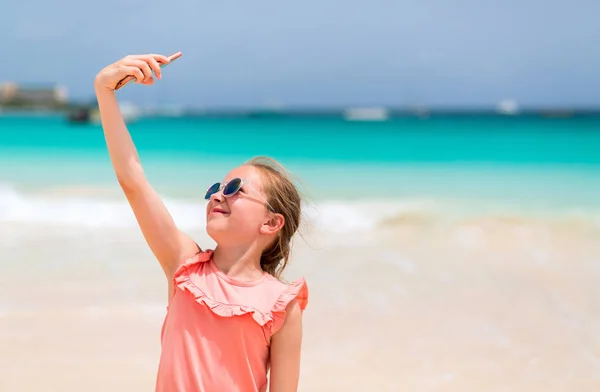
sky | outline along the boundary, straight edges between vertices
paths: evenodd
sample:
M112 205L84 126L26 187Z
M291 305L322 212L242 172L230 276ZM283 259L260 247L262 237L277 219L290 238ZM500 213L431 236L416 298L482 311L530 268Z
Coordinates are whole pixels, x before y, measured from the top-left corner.
M124 99L151 105L176 104L198 107L248 106L263 107L415 106L461 108L494 106L503 99L514 99L523 107L599 108L600 101L600 1L512 0L496 1L466 0L307 0L292 2L270 0L236 1L174 0L155 2L136 0L105 0L101 2L20 0L2 6L0 17L0 51L4 54L0 72L0 81L66 85L73 100L93 100L93 76L105 66L130 53L162 53L183 52L182 58L165 69L163 80L152 86L131 85L119 92Z

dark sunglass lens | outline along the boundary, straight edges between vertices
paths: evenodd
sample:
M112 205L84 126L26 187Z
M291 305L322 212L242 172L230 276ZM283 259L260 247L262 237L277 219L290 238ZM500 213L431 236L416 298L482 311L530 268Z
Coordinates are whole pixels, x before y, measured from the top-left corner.
M219 191L220 185L218 182L209 187L205 195L205 199L208 200L212 195L213 194Z
M223 195L226 196L231 196L235 194L241 188L242 184L242 180L239 178L235 178L228 182L226 186L224 187L223 191Z

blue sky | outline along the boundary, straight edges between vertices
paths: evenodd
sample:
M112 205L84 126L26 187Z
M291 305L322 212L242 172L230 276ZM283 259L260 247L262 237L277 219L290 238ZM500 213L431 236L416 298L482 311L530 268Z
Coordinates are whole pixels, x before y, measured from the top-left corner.
M524 106L561 107L600 107L600 0L554 1L528 0L483 1L469 0L305 0L301 2L258 0L250 2L187 0L152 2L137 0L105 0L101 2L22 0L3 5L0 17L0 50L5 54L0 72L0 81L65 84L74 98L93 98L92 82L95 74L104 66L129 53L182 51L184 56L165 70L165 78L153 87L129 86L120 93L126 99L148 104L175 103L196 106L246 106L281 105L287 106L406 105L457 107L490 106L505 98L513 98Z

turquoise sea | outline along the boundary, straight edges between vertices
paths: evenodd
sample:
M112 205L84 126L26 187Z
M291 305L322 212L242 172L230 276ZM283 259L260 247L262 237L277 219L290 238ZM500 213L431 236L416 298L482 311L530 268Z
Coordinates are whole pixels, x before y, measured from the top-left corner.
M577 116L569 118L547 118L536 116L435 115L428 118L407 117L378 122L363 122L324 117L222 118L185 117L173 118L143 118L128 124L147 173L156 188L168 199L183 206L200 206L205 188L224 177L228 170L254 156L265 155L278 159L299 178L308 201L322 207L319 216L338 226L367 227L412 209L476 214L483 210L515 214L575 214L596 217L600 204L600 116ZM87 220L93 218L93 205L101 200L122 200L108 158L100 125L71 125L61 116L0 116L0 221L34 220L51 221L54 213L43 207L43 201L66 214L73 208Z

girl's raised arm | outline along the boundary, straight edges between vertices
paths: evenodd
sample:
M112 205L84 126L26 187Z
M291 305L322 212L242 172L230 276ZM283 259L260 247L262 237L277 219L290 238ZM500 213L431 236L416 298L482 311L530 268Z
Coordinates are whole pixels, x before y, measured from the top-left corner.
M120 111L114 90L118 82L128 76L134 76L139 84L154 84L153 73L159 80L161 76L160 63L168 63L169 59L161 55L137 55L126 57L108 66L98 73L95 79L95 89L98 102L102 125L109 154L116 176L134 213L146 241L163 268L170 285L174 273L181 263L199 251L197 244L188 236L178 229L162 200L146 179L137 151ZM169 293L173 292L169 286Z

